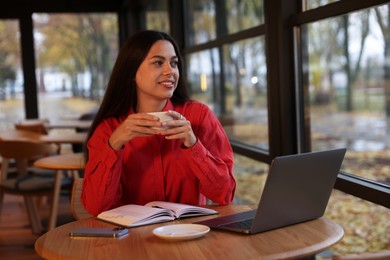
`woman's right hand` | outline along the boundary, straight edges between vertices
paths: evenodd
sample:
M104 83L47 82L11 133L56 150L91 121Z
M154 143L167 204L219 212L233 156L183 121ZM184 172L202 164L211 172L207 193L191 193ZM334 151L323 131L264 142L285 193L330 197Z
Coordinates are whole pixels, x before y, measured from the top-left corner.
M136 113L128 116L113 132L109 140L109 144L114 150L118 150L122 148L125 143L129 141L135 137L142 136L147 136L157 134L159 133L159 130L151 127L159 127L163 124L160 122L158 117L144 113Z

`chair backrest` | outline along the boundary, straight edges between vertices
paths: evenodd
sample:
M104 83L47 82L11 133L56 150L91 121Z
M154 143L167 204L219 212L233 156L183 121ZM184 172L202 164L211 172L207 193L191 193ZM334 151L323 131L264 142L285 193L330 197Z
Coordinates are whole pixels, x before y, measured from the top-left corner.
M76 220L89 218L94 216L88 212L84 207L81 201L81 197L83 181L83 178L78 178L74 180L72 192L71 201L71 207L72 213L74 217Z
M8 170L8 163L10 159L14 159L17 163L19 175L23 175L26 174L27 162L31 160L34 160L39 158L56 152L57 148L55 145L24 140L4 140L0 139L0 155L2 158L2 170L0 174L0 180L6 178Z
M46 120L42 120L40 121L33 122L19 123L15 123L15 129L20 130L24 130L38 133L47 135L48 133L48 132L44 124L48 122Z

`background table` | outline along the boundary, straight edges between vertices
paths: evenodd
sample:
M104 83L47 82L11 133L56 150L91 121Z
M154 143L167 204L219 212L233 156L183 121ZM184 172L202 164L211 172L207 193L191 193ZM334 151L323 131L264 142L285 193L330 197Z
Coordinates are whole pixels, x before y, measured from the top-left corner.
M8 130L0 131L0 139L9 140L25 140L37 142L53 143L58 144L80 144L84 143L87 137L87 132L80 132L52 133L46 135L33 132L24 130L18 130L12 129L14 130Z
M70 133L60 133L45 135L40 136L37 140L38 141L49 143L62 144L80 144L84 143L87 137L87 133L85 132L77 132L79 133L74 132L70 132Z
M59 121L55 121L44 124L47 129L63 129L67 128L74 129L78 128L81 129L85 129L85 130L89 129L92 123L92 120L63 120Z
M26 140L34 142L40 142L56 144L58 147L58 153L61 153L61 148L62 144L83 145L86 140L88 132L70 132L58 133L40 134L35 132L23 130L11 129L13 130L8 130L0 131L0 139L7 140Z
M71 171L74 179L79 178L78 170L83 170L85 167L84 155L81 153L72 153L68 154L63 154L54 156L50 156L36 160L33 165L40 168L55 170L56 172L53 190L53 199L52 203L50 216L49 221L48 230L55 228L57 218L59 201L61 189L61 182L65 171Z
M73 129L71 128L89 129L91 125L92 121L93 120L81 120L77 119L69 120L61 120L63 119L58 120L38 119L27 119L17 123L18 124L20 125L31 126L39 124L43 125L45 128L50 129L61 128L59 129L69 128Z
M166 241L153 235L152 230L159 226L183 223L192 223L198 221L251 209L251 207L240 205L232 205L228 206L208 206L219 211L219 215L191 218L128 229L131 233L121 238L71 238L68 233L74 229L82 227L113 227L114 225L92 218L72 222L58 227L39 237L35 244L35 250L42 257L48 259L179 259L189 260L194 259L280 259L308 257L322 251L336 243L341 239L344 233L342 227L329 219L323 218L287 227L253 235L248 235L222 231L212 230L205 236L198 239L185 241Z
M10 129L12 130L6 130L0 131L0 139L7 140L22 140L35 141L39 141L39 140L43 134L38 133L30 131L24 130Z

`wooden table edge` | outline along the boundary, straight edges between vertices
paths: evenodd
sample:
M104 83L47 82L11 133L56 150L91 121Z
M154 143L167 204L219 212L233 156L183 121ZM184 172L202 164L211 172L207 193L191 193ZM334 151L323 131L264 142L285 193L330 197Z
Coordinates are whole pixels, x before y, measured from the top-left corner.
M63 170L83 170L85 167L84 157L83 153L70 153L68 154L63 154L48 156L37 160L33 163L35 167L44 168L42 169Z
M287 252L269 255L264 258L263 257L260 259L274 259L272 260L281 259L296 259L297 257L302 258L313 256L325 250L339 242L344 236L344 230L341 225L325 217L320 217L320 218L313 220L307 222L319 221L317 220L328 222L334 230L334 236L327 239L318 244L309 246L303 249L298 249ZM306 221L302 223L307 223Z
M297 257L302 258L312 256L325 250L338 242L343 238L344 234L344 230L340 225L333 221L325 217L320 218L312 221L304 222L305 223L316 221L323 221L331 228L334 233L334 236L329 238L318 244L309 246L302 249L302 248L281 253L271 254L265 256L261 256L261 259L267 260L284 259L296 259ZM35 250L38 255L47 259L68 259L70 258L58 256L58 253L50 251L49 249L43 247L44 243L45 245L46 233L37 239L34 245ZM67 229L67 224L62 225L55 229ZM95 217L91 217L95 219Z

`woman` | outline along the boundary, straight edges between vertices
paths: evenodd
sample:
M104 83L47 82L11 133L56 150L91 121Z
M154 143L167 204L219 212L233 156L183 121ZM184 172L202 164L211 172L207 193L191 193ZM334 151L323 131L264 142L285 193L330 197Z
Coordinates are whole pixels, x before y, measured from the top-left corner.
M185 83L183 76L182 62L177 45L171 36L163 32L151 31L141 31L130 37L121 50L116 61L103 101L91 127L87 141L87 162L84 175L82 198L85 208L92 214L96 215L103 211L126 204L137 204L142 205L150 201L158 200L197 205L204 205L207 198L218 204L225 205L231 202L234 196L236 183L233 174L233 153L227 137L217 118L206 105L188 99ZM157 117L147 113L167 111L173 120L160 122Z

